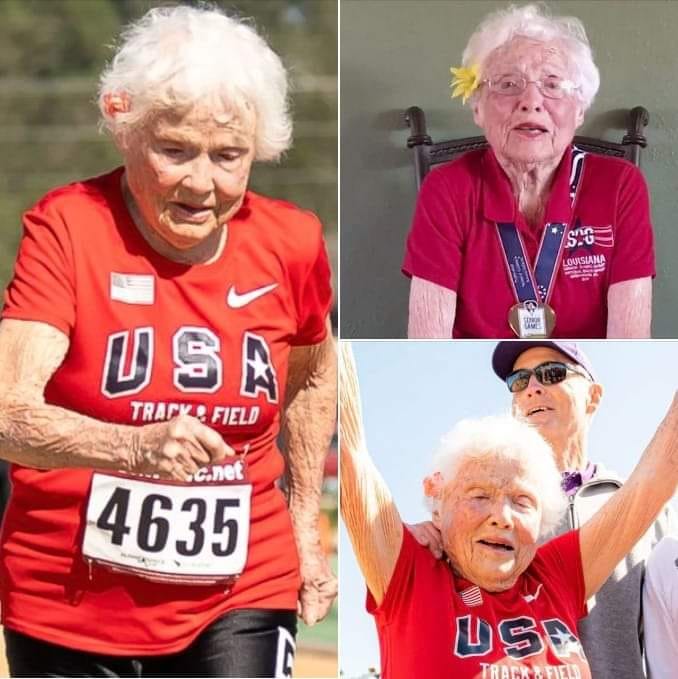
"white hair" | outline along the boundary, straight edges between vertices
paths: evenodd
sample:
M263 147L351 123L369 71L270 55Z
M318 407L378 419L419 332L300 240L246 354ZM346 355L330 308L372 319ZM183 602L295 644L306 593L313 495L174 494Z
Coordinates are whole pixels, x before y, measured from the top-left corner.
M520 7L511 5L506 9L498 10L486 16L469 40L462 57L463 65L467 67L477 65L482 73L487 59L493 51L509 42L516 37L524 37L545 43L560 43L580 85L579 96L586 111L591 105L600 85L600 74L594 62L591 48L582 22L577 17L561 16L552 16L546 6L541 4L530 4Z
M433 459L433 473L440 473L442 485L448 485L457 475L462 467L470 461L491 458L520 461L527 469L539 496L542 513L540 532L542 538L551 533L558 525L568 502L561 488L561 476L556 466L551 448L534 427L509 415L502 415L460 421L443 439ZM438 500L427 499L428 508L432 511L438 508Z
M204 5L199 7L179 6L153 8L123 31L117 53L100 77L98 102L103 124L122 143L131 131L142 126L151 115L170 110L187 111L198 103L221 104L233 113L241 115L253 109L256 114L255 155L256 160L275 160L291 146L292 125L289 111L287 74L279 57L246 20L231 17L215 7ZM124 96L130 103L130 110L112 115L106 105L107 96Z

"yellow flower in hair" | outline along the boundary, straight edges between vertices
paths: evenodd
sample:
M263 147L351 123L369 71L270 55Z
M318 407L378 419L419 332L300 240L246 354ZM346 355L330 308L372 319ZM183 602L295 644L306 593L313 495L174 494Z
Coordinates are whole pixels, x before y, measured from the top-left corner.
M451 95L452 98L463 95L462 103L465 104L467 100L480 85L479 65L475 64L468 68L462 67L456 68L452 67L450 70L453 77L454 78L450 86L454 88Z

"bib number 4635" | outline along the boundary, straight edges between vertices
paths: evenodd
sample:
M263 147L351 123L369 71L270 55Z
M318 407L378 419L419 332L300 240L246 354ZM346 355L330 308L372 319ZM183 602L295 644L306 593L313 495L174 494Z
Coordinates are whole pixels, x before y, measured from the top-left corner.
M136 529L136 543L140 549L150 553L161 552L167 545L170 532L170 523L168 517L174 508L171 497L153 492L143 499ZM122 546L124 537L131 532L131 526L127 524L131 491L127 488L116 487L96 522L96 527L111 533L111 544ZM194 556L200 553L205 545L205 529L204 525L207 514L207 502L202 498L191 497L184 500L179 508L181 512L190 512L193 519L189 525L192 540L177 540L175 546L178 553L184 556ZM216 556L228 556L234 552L237 540L238 524L234 518L224 518L227 508L240 508L240 498L217 498L215 508L213 534L224 534L225 544L221 542L211 542L211 551Z
M249 533L250 484L240 484L221 486L183 486L155 483L94 473L87 511L87 522L82 551L87 557L124 570L158 575L162 574L192 577L225 578L239 574L245 566Z

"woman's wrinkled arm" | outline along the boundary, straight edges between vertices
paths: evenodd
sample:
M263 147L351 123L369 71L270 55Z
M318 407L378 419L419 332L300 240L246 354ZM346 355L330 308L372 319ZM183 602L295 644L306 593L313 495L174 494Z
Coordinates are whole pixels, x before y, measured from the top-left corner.
M66 357L69 347L69 339L62 331L42 322L6 319L0 323L0 417L0 458L26 466L45 469L77 467L159 474L166 478L183 479L198 469L197 465L231 452L218 434L193 418L179 417L171 421L137 427L106 423L45 402L44 393L45 386Z
M393 573L402 543L403 529L401 520L389 490L370 457L364 439L358 379L350 345L343 341L340 352L339 388L340 392L340 469L341 481L340 486L341 512L360 567L367 584L377 604L381 603Z
M50 325L39 322L5 319L0 324L0 374L4 377L0 382L0 456L9 461L36 468L93 467L104 469L117 469L126 467L126 452L139 447L134 428L106 425L71 411L44 403L44 387L63 361L69 349L69 339L64 333Z
M282 444L288 463L289 508L299 555L302 584L300 595L300 612L305 624L313 624L325 617L336 595L337 585L321 546L319 522L324 466L325 460L336 422L336 350L329 323L326 339L319 344L292 348L290 353L286 402L281 428Z
M608 311L607 338L651 338L652 290L652 277L645 277L616 283L610 286L607 299Z
M670 408L629 479L580 530L580 547L587 599L598 591L615 567L626 555L651 525L663 507L675 493L678 482L678 391Z
M411 280L409 303L408 328L408 339L451 339L455 319L457 298L456 292L432 282L413 276Z

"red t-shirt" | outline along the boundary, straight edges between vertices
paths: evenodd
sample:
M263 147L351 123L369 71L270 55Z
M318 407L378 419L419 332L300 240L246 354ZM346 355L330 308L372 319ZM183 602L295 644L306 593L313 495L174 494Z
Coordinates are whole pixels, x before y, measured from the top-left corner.
M584 338L606 337L607 323L607 290L613 283L655 275L653 238L647 188L640 170L625 160L587 153L574 206L570 194L572 149L568 147L557 170L542 225L533 230L519 213L509 180L490 149L469 152L454 161L434 169L427 176L420 191L403 265L403 273L433 282L458 293L453 338L515 338L508 322L509 309L516 303L496 228L496 222L514 222L524 241L529 264L533 267L544 227L548 223L567 223L562 260L556 274L550 305L556 312L555 337Z
M293 205L248 192L241 210L229 223L227 243L221 256L211 264L187 266L168 261L150 248L131 221L120 190L121 168L107 175L52 191L27 213L13 281L7 291L2 317L49 323L70 336L70 351L46 387L46 401L105 422L141 425L170 418L182 412L195 416L219 432L233 448L246 454L248 481L253 485L245 570L232 587L221 584L180 584L153 581L84 560L82 546L85 516L93 473L84 469L41 470L13 465L13 491L2 534L2 622L9 628L54 643L103 654L165 654L181 650L220 614L238 608L296 609L299 580L297 553L284 497L275 484L285 465L276 444L291 346L322 342L331 298L329 267L318 219ZM198 549L212 518L201 516L200 500L187 503L186 520L195 520L182 536L185 550ZM98 521L113 535L115 523L140 521L119 502L103 512ZM191 485L224 479L225 471L210 469ZM146 524L145 542L161 543L160 527ZM120 523L118 540L142 540ZM215 529L223 537L231 528L223 521ZM165 511L151 504L155 516Z
M378 607L368 592L367 609L375 616L379 638L383 679L412 679L419 676L428 679L591 679L590 671L577 635L577 621L586 614L578 530L562 535L539 548L533 561L511 589L498 593L489 593L453 574L448 564L433 557L428 549L419 545L404 527L403 542L396 566L383 601Z

